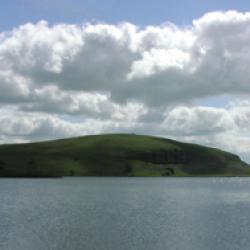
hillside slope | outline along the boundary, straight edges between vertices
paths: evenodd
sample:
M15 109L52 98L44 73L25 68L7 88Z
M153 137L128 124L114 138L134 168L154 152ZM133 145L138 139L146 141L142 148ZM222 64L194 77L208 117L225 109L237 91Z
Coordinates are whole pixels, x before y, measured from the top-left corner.
M0 176L5 177L30 177L63 176L245 176L250 175L250 167L239 159L236 155L212 148L155 137L129 134L109 134L105 135L86 136L75 138L36 143L8 145L0 145Z

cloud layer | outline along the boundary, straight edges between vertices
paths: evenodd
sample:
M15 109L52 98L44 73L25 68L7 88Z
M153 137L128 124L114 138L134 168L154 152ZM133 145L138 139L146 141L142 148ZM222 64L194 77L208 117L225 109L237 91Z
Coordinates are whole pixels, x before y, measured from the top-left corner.
M232 11L208 13L187 27L179 27L169 23L158 26L149 26L142 28L129 23L115 25L101 24L89 24L77 25L59 24L51 27L45 20L35 24L29 23L9 31L0 33L0 138L1 142L24 141L116 131L147 133L186 140L224 148L239 153L246 158L250 151L250 105L249 101L250 91L250 42L250 13L242 13ZM232 102L221 108L215 106L207 107L198 105L203 99L212 97L220 99L223 94L229 96Z

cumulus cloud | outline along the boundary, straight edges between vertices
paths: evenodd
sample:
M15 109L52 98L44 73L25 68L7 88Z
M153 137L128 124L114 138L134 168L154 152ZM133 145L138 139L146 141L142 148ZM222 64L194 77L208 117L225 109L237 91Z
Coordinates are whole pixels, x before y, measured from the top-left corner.
M165 24L161 26L150 26L142 29L132 24L126 23L117 25L99 24L70 25L60 24L51 27L44 20L36 24L27 24L5 33L1 34L0 51L0 67L2 72L8 71L12 76L14 84L20 85L20 78L33 83L28 87L32 89L41 86L56 85L59 89L92 92L104 92L109 94L115 102L124 102L135 99L149 105L164 105L174 102L191 100L202 97L227 93L236 94L250 92L249 56L250 13L245 14L231 11L224 13L220 12L210 13L193 22L191 27L180 28L171 24Z
M188 107L182 106L176 107L166 113L166 117L160 126L163 130L163 134L167 134L173 138L199 143L202 142L207 145L210 146L222 148L240 154L246 160L250 162L250 108L249 101L244 101L236 104L232 104L226 108L204 107L197 106L193 107Z
M228 130L234 129L236 125L234 119L228 110L215 108L201 107L177 107L170 111L167 115L166 119L164 120L163 125L169 133L172 133L176 135L206 135L211 133L215 134L216 133L224 132Z
M52 138L102 132L130 132L147 133L194 141L211 145L220 145L224 148L247 154L250 150L249 140L250 120L249 108L250 82L250 57L250 13L241 13L234 11L209 13L194 21L189 27L179 27L171 23L155 26L139 27L130 23L123 23L115 25L86 23L81 25L58 24L51 27L45 20L34 24L28 23L12 30L0 33L0 100L1 110L0 125L1 141L18 140L30 140ZM219 97L226 94L234 101L244 97L245 101L230 102L227 107L204 107L195 105L196 101L211 97Z
M87 118L84 118L80 116L75 117L33 112L31 113L20 111L12 108L12 107L8 107L0 110L0 143L10 143L20 141L30 141L54 139L68 137L92 134L118 132L132 132L134 128L139 128L139 125L133 121L133 117L125 121L115 117L107 120ZM123 116L122 112L117 114Z
M1 135L0 140L3 144L4 142L27 141L32 141L39 140L54 139L64 137L68 137L96 133L100 132L105 125L99 122L94 120L88 119L83 122L76 122L70 121L59 116L55 115L36 113L27 113L14 110L11 108L6 109L0 109L0 133Z
M10 103L18 101L24 101L28 99L29 97L30 92L29 85L29 80L19 75L13 74L12 72L6 71L0 71L0 103Z

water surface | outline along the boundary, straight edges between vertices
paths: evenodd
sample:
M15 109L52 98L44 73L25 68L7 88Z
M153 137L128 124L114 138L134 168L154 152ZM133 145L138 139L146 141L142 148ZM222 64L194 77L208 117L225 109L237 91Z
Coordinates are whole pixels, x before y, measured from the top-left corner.
M36 249L53 250L63 249L106 250L146 250L187 249L194 250L219 249L250 249L250 178L245 178L65 178L61 179L0 179L0 249L21 250L32 250Z

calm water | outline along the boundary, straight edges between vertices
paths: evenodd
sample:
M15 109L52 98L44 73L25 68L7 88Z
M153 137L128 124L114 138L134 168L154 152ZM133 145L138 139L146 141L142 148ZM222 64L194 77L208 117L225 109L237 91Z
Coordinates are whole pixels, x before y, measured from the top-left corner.
M146 250L187 249L195 250L214 249L250 249L250 179L246 178L65 178L63 179L0 179L0 249L21 250L48 249L121 250Z

